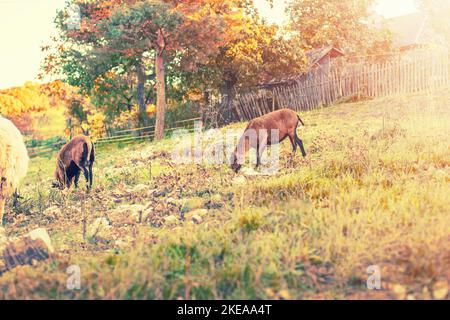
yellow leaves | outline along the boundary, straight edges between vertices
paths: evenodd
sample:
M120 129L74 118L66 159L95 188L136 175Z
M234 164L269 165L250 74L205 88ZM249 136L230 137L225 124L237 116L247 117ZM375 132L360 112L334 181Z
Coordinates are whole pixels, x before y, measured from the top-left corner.
M433 295L435 299L437 299L441 300L446 299L449 293L449 289L448 282L445 280L444 280L436 282L433 286Z
M89 130L89 124L85 122L84 121L81 125L81 127L85 132Z
M16 87L0 91L0 112L4 115L12 117L20 116L25 113L45 111L49 108L50 104L49 98L41 91L41 86L30 82L28 82L20 87Z
M399 284L393 284L392 289L398 299L405 299L407 291L407 290L406 286Z
M193 21L200 21L203 17L202 13L198 11L196 11L192 13L187 16L187 18Z
M133 127L137 125L139 117L139 106L135 105L130 109L132 110L126 110L121 112L118 117L116 117L113 123L113 126L118 127Z
M418 297L424 299L429 299L431 298L441 300L446 299L449 293L449 286L447 280L441 280L436 282L430 287L432 295L430 295L430 292L427 286L424 287L421 293L414 292L409 291L406 285L400 284L393 284L391 288L397 299L415 300L418 294Z
M236 33L237 33L243 30L245 26L242 22L246 20L246 19L242 10L238 10L234 12L225 17L225 22L227 26L227 27L231 29L229 31Z
M87 116L88 124L87 126L89 129L90 136L95 140L97 138L104 136L105 132L105 122L106 116L102 113L98 111L94 110ZM85 130L86 127L84 122L81 127L85 126L83 129Z
M0 114L8 116L13 116L20 115L26 109L22 102L14 97L6 94L0 94Z
M290 293L287 289L282 289L277 292L275 291L271 288L266 288L265 291L265 293L268 299L271 300L291 300L292 298L291 294Z
M151 117L152 116L156 113L156 105L152 104L149 104L146 109L146 111L147 115Z

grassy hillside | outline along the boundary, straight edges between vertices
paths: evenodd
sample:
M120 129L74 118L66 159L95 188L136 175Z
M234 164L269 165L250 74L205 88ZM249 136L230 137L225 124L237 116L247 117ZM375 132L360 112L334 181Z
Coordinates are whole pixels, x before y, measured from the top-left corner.
M242 299L265 298L296 299L321 298L448 298L450 230L450 95L448 91L388 98L352 104L344 104L301 114L307 125L298 130L309 156L304 159L298 154L291 160L289 142L283 143L280 173L270 176L240 174L238 179L226 165L177 165L171 162L171 152L176 142L169 140L158 143L131 145L121 149L113 146L98 148L93 191L87 195L83 189L69 192L61 192L49 189L55 158L34 158L21 193L24 198L16 208L9 208L5 230L11 236L22 234L39 226L47 228L56 251L55 257L49 261L16 268L0 276L0 298L69 298L198 299L207 298ZM66 290L67 267L71 265L79 265L81 270L81 290ZM372 265L380 266L382 290L366 290L367 268ZM244 124L232 126L242 128Z

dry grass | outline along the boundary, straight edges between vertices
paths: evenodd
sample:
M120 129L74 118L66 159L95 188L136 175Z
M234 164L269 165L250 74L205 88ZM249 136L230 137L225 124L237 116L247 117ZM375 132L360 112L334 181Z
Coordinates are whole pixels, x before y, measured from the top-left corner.
M450 230L450 143L450 92L446 91L388 98L365 102L341 105L302 114L307 126L299 130L309 154L305 160L298 155L290 162L290 147L286 142L282 149L282 170L274 176L248 176L244 184L233 183L234 174L226 166L174 165L169 159L174 142L170 140L156 144L128 146L124 149L110 148L99 149L94 190L88 196L81 190L63 194L47 188L54 166L52 159L33 158L31 172L22 191L23 198L16 208L10 208L6 230L9 235L21 234L38 226L47 228L58 253L50 262L14 269L0 276L0 298L202 299L278 298L282 299L319 298L341 299L376 298L448 298ZM66 268L74 263L81 267L81 290L66 290ZM366 268L377 264L381 270L382 291L366 289ZM95 220L102 217L111 222L111 226L92 231ZM134 204L143 205L142 212L136 215L131 207L117 207ZM202 221L191 222L193 214L199 215Z

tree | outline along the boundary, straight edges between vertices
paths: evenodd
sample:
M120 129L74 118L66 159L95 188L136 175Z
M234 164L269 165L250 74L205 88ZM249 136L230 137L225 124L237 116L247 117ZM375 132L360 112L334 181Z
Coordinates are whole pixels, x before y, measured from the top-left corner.
M50 106L49 98L42 92L40 85L29 82L20 87L15 87L3 90L0 91L0 113L10 117L19 117L26 113L39 112L47 110Z
M279 35L279 28L274 25L269 25L259 19L256 12L255 15L248 18L247 26L237 36L234 40L222 48L221 54L216 59L215 64L219 67L222 78L221 92L223 96L228 97L225 101L225 123L229 123L231 116L231 104L236 91L236 87L244 90L260 83L276 77L299 73L305 70L306 62L306 58L303 51L297 46L295 40L291 39L286 39Z
M239 22L242 18L242 10L231 0L180 0L176 1L124 0L97 0L86 2L78 0L69 1L80 6L82 15L80 30L69 30L65 25L66 15L61 11L56 21L61 32L60 38L68 48L64 48L48 58L44 67L47 72L52 71L52 66L56 66L73 83L77 82L91 92L95 81L106 72L114 68L123 71L135 70L137 77L137 100L142 113L145 109L144 86L149 77L148 71L151 67L155 69L157 93L157 106L156 139L163 138L166 90L165 71L172 63L187 71L194 71L213 55L217 53L219 47L226 43L231 30L239 30ZM149 62L150 57L154 58L153 62Z
M119 7L116 11L112 13L111 17L101 22L101 26L106 36L106 43L102 49L109 51L116 51L137 59L138 91L138 102L141 112L145 111L145 106L143 86L146 79L143 63L143 55L149 50L154 50L155 58L155 70L157 85L157 113L155 134L155 138L159 140L163 138L164 132L165 105L166 101L165 92L164 53L166 49L167 42L171 35L176 32L182 21L182 15L176 12L173 12L168 4L162 2L146 1L139 1L132 5Z
M288 8L290 15L289 28L292 33L292 36L301 39L302 47L306 50L332 45L344 50L348 53L358 53L359 55L370 54L376 54L376 51L383 51L387 50L390 43L388 33L381 29L373 28L367 23L374 0L343 0L339 1L325 0L292 0Z
M239 6L245 13L241 21L241 28L237 31L231 31L228 36L229 41L219 48L218 53L194 73L184 74L186 83L195 84L195 87L204 89L218 88L221 97L220 116L221 114L220 124L228 124L233 118L233 103L236 93L246 90L262 82L278 77L299 73L305 70L306 60L303 49L299 46L296 38L283 37L283 31L279 26L266 23L259 15L253 4L253 1L239 1ZM207 94L206 100L211 95Z

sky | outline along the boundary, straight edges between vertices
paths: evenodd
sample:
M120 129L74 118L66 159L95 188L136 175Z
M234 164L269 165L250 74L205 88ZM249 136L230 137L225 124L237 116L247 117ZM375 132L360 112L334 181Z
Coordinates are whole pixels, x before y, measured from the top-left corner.
M51 36L56 34L53 21L56 11L64 6L66 0L0 0L0 88L22 85L25 81L35 81L38 73L40 64L43 59L43 55L40 49L42 45L48 44ZM414 0L378 0L376 11L387 18L414 12L416 8ZM266 0L255 0L256 5L268 22L281 24L286 21L285 8L285 0L273 0L274 5L271 9Z

